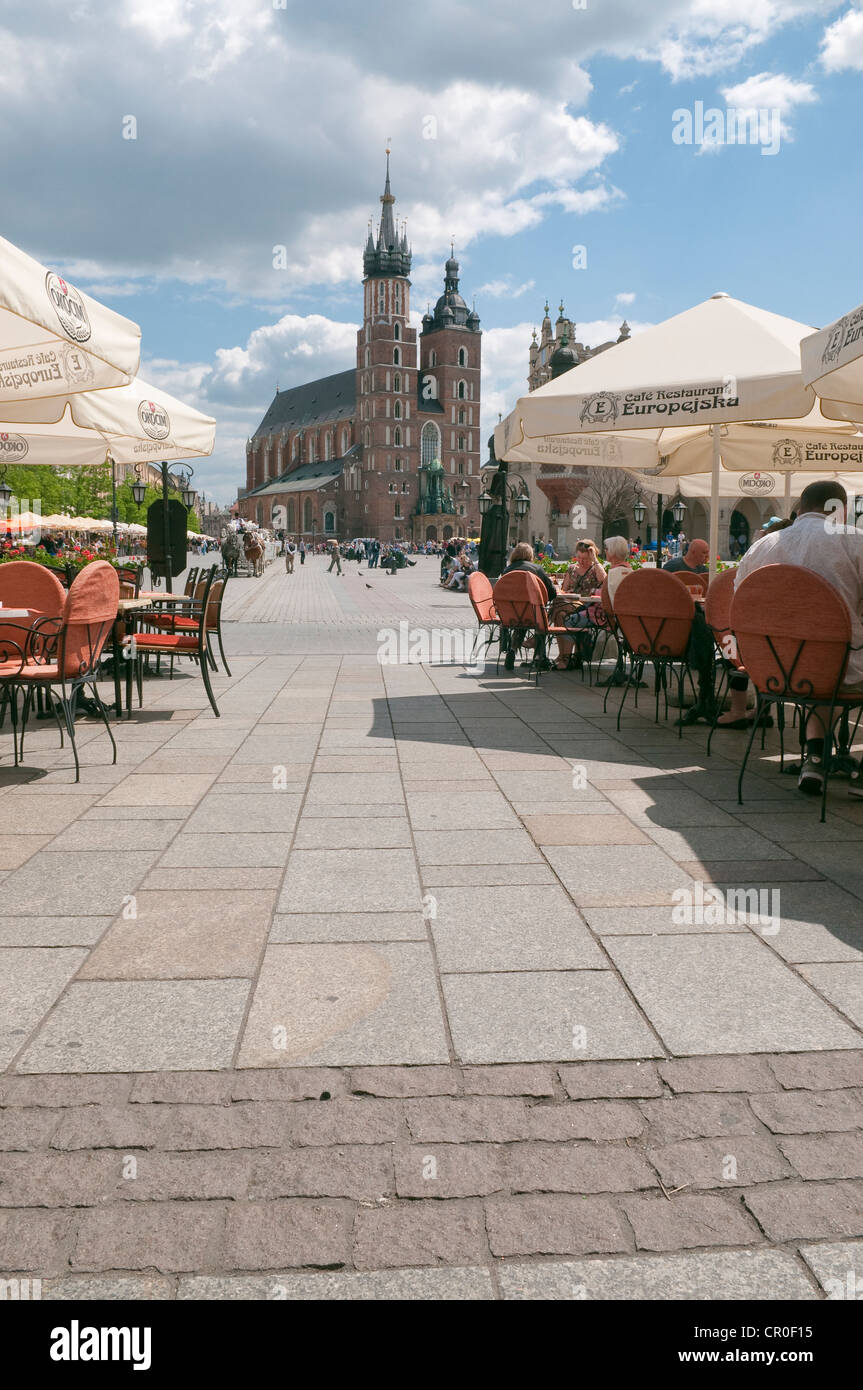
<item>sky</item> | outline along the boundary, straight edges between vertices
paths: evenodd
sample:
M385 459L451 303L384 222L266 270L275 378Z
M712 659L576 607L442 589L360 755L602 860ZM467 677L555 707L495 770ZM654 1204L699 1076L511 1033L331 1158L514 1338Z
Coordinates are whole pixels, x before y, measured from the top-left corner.
M217 418L216 452L195 464L198 490L225 504L245 482L245 445L276 391L353 365L361 307L362 250L370 217L379 216L387 142L391 143L392 187L413 248L412 309L415 322L442 290L443 264L454 238L464 296L482 317L484 434L526 389L529 341L547 296L555 319L560 300L586 345L615 338L625 317L635 333L721 291L814 326L826 324L863 300L860 155L863 7L844 0L575 0L431 0L419 7L396 0L205 0L41 0L29 9L0 0L0 142L4 194L1 234L142 326L142 376Z

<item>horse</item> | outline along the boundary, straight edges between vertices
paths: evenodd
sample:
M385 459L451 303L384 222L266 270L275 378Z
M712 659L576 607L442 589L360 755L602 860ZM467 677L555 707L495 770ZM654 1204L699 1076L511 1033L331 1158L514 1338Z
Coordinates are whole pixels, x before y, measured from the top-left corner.
M236 532L230 531L221 542L221 554L229 577L236 577L241 550L240 541Z
M254 577L262 577L264 569L264 547L262 543L254 532L246 532L243 537L244 551L246 561L250 566Z

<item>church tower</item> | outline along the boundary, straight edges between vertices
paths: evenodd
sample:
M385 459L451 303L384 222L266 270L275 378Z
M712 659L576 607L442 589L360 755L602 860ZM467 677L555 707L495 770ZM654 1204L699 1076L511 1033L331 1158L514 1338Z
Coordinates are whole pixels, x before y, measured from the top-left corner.
M388 540L407 537L412 505L416 497L416 467L418 463L418 434L415 416L417 352L416 331L409 326L411 254L404 225L397 227L387 151L386 177L376 240L370 223L363 259L364 319L357 340L357 435L361 448L361 465L345 483L355 494L355 510L367 525L366 533Z

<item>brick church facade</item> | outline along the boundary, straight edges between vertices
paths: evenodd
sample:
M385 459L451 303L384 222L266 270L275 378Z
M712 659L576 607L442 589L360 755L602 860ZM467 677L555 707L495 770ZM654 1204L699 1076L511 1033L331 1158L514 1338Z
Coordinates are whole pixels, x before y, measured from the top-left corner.
M358 335L355 367L285 391L278 391L246 449L246 488L239 491L239 515L304 539L374 537L384 542L435 539L479 533L481 332L478 314L468 308L459 290L459 266L453 255L446 261L444 289L432 312L424 314L420 334L410 324L411 253L404 228L397 229L387 153L387 168L377 240L370 229L363 256L363 323Z

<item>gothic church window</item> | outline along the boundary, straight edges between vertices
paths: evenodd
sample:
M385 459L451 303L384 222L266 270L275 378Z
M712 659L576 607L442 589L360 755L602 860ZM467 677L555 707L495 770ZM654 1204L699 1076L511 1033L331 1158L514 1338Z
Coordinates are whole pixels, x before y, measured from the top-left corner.
M421 435L421 462L423 466L429 466L440 454L440 432L437 426L432 422L427 422L423 427Z

